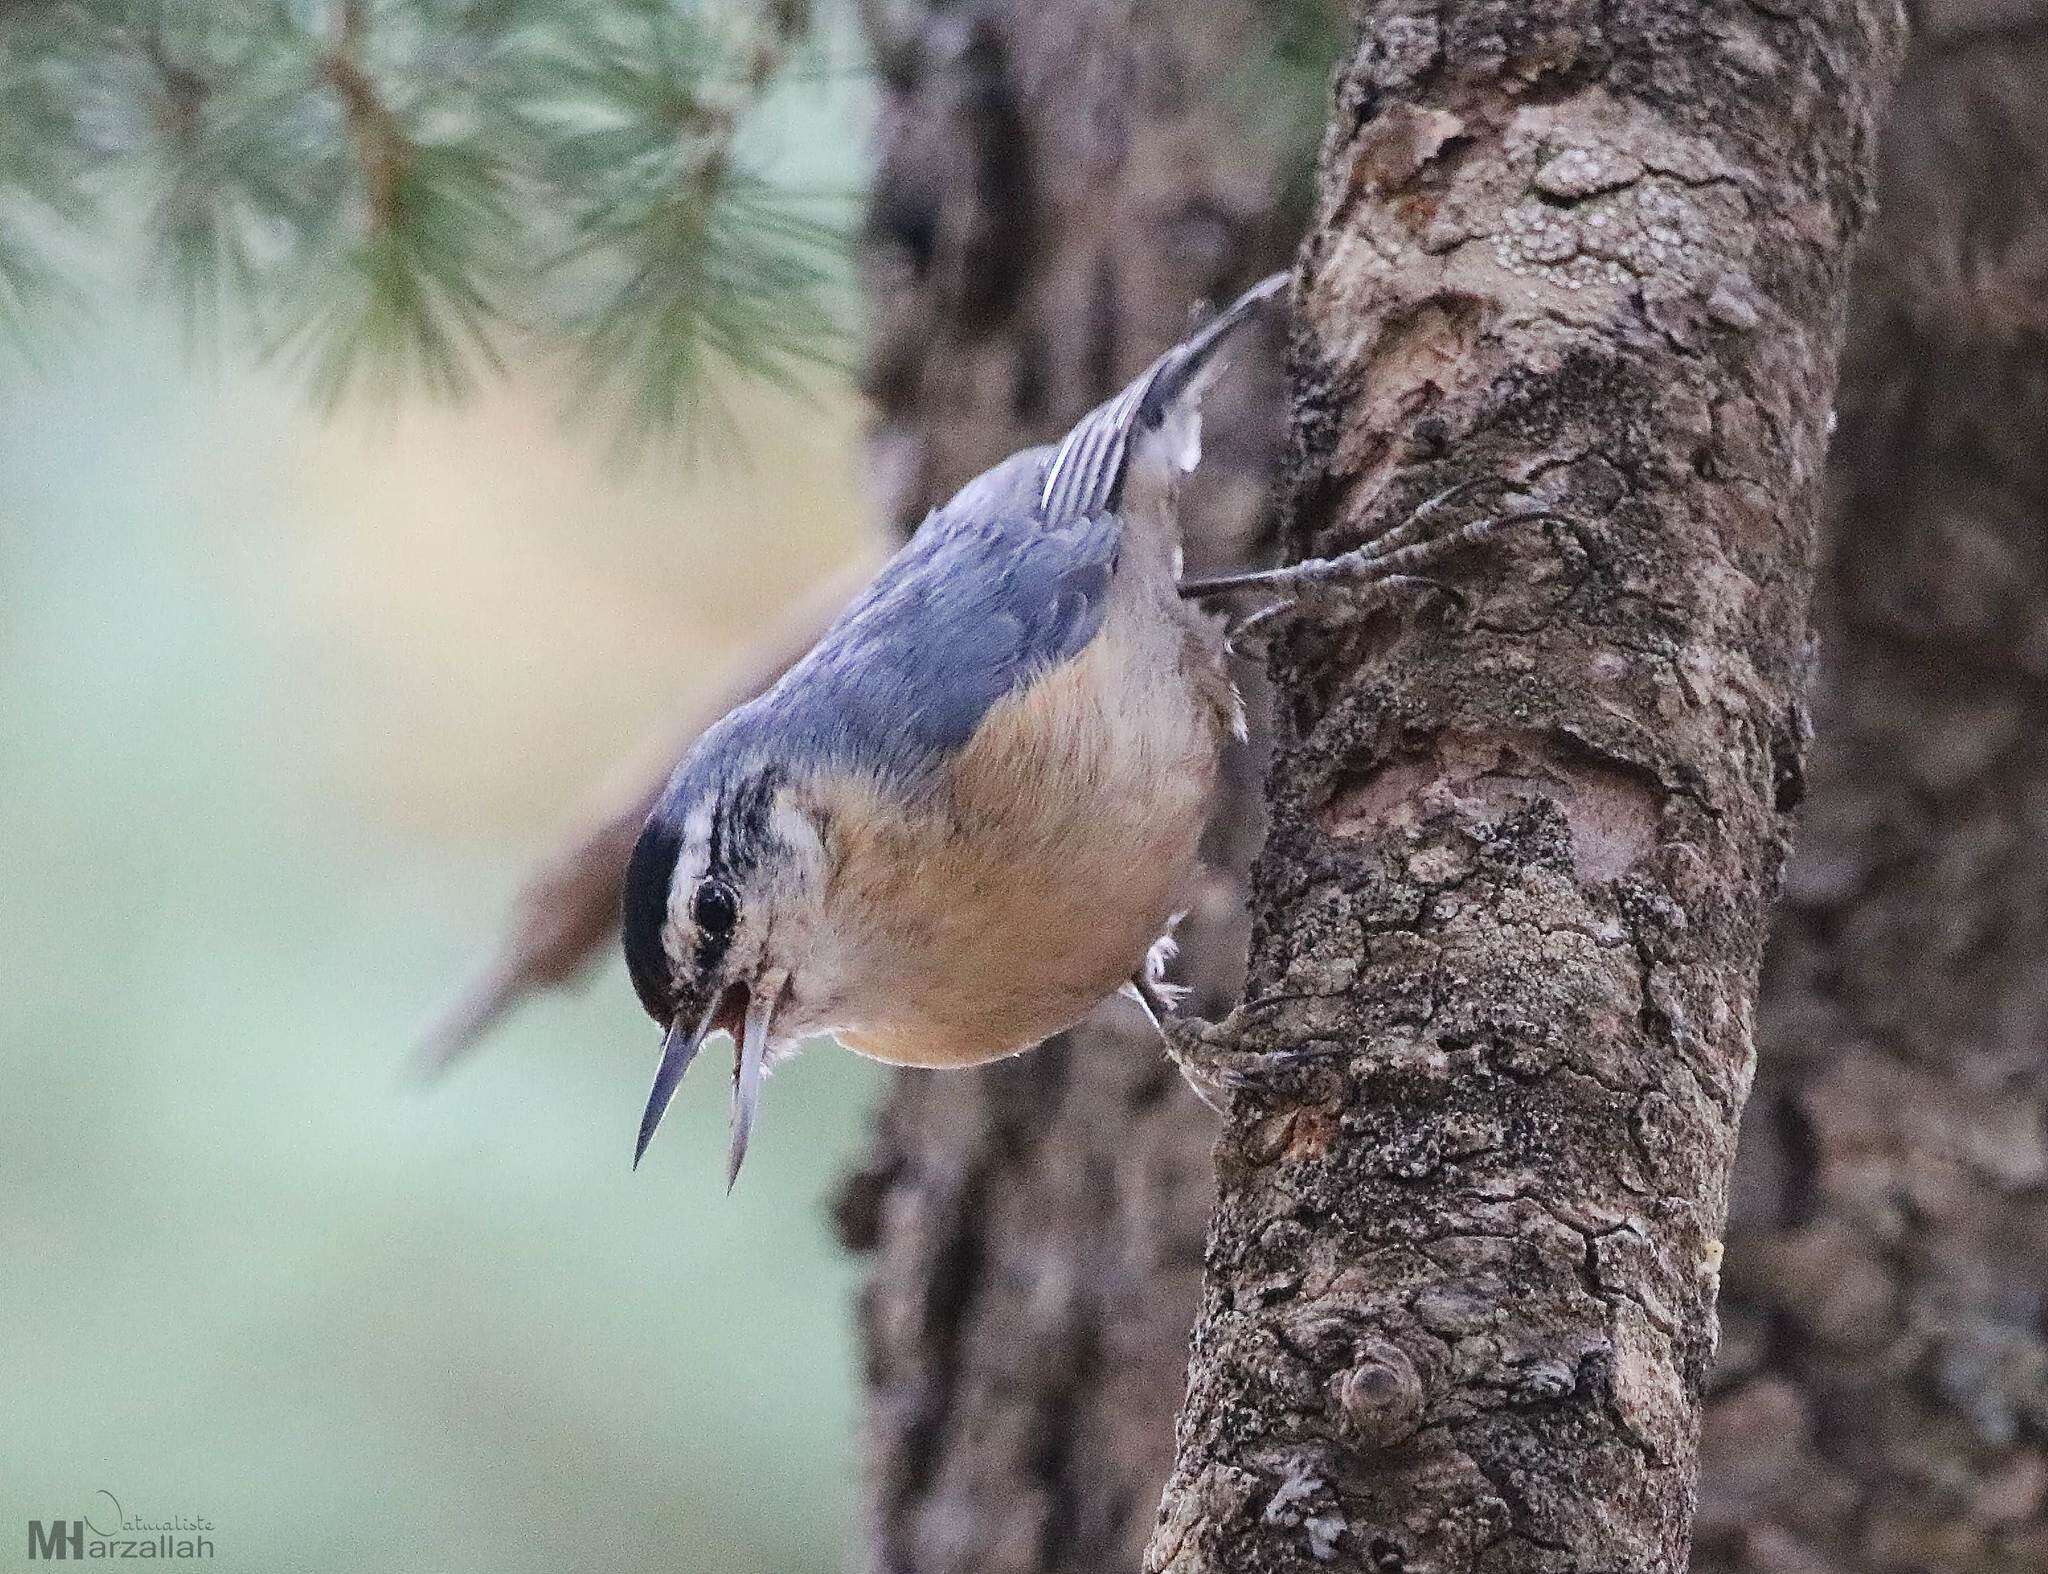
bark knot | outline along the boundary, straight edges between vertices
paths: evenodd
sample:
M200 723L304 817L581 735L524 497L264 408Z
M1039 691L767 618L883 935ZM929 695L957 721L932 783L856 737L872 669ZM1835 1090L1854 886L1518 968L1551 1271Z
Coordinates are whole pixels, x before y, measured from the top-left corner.
M1355 1364L1338 1379L1338 1402L1347 1432L1358 1441L1373 1448L1387 1448L1413 1434L1420 1420L1424 1398L1423 1383L1412 1361L1398 1346L1377 1339L1362 1342Z
M1351 197L1379 197L1408 186L1466 129L1464 119L1444 109L1397 103L1384 113L1356 139L1348 188Z

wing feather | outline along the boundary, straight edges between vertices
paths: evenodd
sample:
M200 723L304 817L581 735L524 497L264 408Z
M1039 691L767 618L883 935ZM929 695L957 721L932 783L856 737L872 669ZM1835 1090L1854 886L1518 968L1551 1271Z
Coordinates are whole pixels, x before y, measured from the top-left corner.
M757 753L778 763L861 771L906 791L930 780L968 742L994 703L1085 649L1101 630L1124 527L1115 510L1133 446L1158 432L1199 390L1218 344L1286 283L1279 275L1264 281L1078 424L1057 448L1022 452L971 482L931 517L802 661L765 695L724 719L692 756L707 768L716 756Z
M1101 629L1122 527L1114 516L1076 519L1052 527L1037 519L1034 506L1048 454L1042 449L1018 456L976 482L926 523L806 657L775 688L733 718L740 737L773 738L777 755L866 771L901 785L928 778L971 737L990 707L1039 673L1080 653Z
M1126 388L1081 419L1062 441L1047 470L1038 509L1048 525L1115 512L1132 450L1143 434L1161 428L1177 402L1200 393L1208 375L1213 374L1216 353L1232 332L1285 287L1289 276L1276 273L1254 286L1190 338L1168 350Z

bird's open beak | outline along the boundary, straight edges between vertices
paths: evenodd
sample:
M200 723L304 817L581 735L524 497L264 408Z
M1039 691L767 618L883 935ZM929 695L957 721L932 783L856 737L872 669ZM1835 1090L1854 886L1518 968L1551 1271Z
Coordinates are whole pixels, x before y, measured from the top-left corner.
M728 1163L728 1191L735 1181L745 1157L756 1112L774 1014L786 984L787 974L775 973L750 986L741 982L723 988L699 1017L678 1014L664 1039L661 1059L639 1129L634 1159L637 1168L683 1077L708 1035L721 1029L733 1034L738 1050L735 1061L731 1119L732 1132Z
M721 993L693 1024L688 1016L679 1015L674 1019L664 1040L661 1058L649 1099L640 1124L633 1163L636 1169L670 1103L683 1076L701 1048L703 1040L715 1027L723 999Z
M731 1118L731 1140L728 1163L728 1189L730 1193L745 1158L756 1111L773 1018L788 978L780 972L760 980L750 993L735 1066Z

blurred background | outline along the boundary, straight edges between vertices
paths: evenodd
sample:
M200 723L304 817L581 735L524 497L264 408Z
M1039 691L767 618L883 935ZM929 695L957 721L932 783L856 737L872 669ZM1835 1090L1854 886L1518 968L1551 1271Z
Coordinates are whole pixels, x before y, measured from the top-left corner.
M875 1078L852 1056L816 1053L774 1081L747 1183L723 1196L725 1099L715 1071L685 1094L638 1175L628 1159L657 1044L612 953L587 985L530 1008L445 1082L422 1091L403 1076L414 1034L495 930L526 866L559 835L574 803L681 703L716 690L775 609L874 540L856 484L860 414L844 379L818 369L804 398L730 376L711 385L747 443L610 452L606 430L561 419L571 380L541 359L451 405L416 398L314 409L301 376L227 353L195 367L169 295L147 286L147 248L104 243L92 304L0 359L0 1245L0 1519L11 1558L24 1520L92 1513L104 1488L135 1518L207 1517L223 1569L822 1569L838 1565L855 1493L851 1261L831 1243L822 1198L858 1148ZM872 96L861 71L832 70L763 106L757 131L794 180L857 191Z

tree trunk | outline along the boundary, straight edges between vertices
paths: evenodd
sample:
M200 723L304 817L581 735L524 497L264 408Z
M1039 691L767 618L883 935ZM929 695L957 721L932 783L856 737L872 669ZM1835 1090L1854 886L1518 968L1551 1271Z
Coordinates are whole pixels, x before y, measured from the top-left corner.
M1730 0L1631 0L1533 13L1517 0L1370 5L1322 163L1322 208L1302 266L1293 547L1328 554L1373 538L1455 484L1468 487L1453 518L1546 510L1458 565L1458 585L1364 617L1330 600L1284 654L1269 839L1256 867L1248 999L1208 1041L1218 1055L1307 1052L1311 1063L1254 1077L1226 1123L1190 1384L1150 1569L1681 1569L1687 1564L1700 1398L1712 1352L1727 1182L1752 1071L1756 973L1803 769L1810 571L1851 246L1869 204L1870 146L1903 23L1892 0L1775 13Z
M1926 5L1884 146L1881 213L1862 264L1845 361L1834 479L1836 525L1821 576L1827 635L1809 809L1767 960L1762 1060L1738 1166L1724 1296L1724 1340L1707 1421L1698 1568L1771 1574L1834 1570L2007 1574L2048 1569L2048 875L2048 146L2048 6Z

